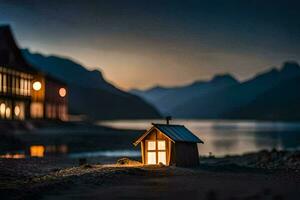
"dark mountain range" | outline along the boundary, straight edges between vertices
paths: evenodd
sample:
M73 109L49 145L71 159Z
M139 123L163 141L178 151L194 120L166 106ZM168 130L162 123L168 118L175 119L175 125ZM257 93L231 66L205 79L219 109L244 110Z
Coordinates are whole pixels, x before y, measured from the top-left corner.
M239 83L235 78L230 75L217 75L212 80L205 82L207 81L198 81L186 86L178 87L167 88L163 88L158 86L150 89L146 91L134 90L131 91L132 93L140 96L157 107L159 111L165 114L173 114L173 111L176 107L184 104L191 99L201 98L209 93L225 88L223 87L228 87Z
M255 100L248 104L240 108L225 114L224 115L225 118L235 118L235 116L245 119L260 119L279 120L277 119L284 120L300 120L300 94L299 90L300 84L300 75L296 77L288 80L276 85L271 89L258 96Z
M104 79L101 72L97 70L91 71L87 70L81 65L69 59L53 56L46 56L39 54L34 54L27 50L22 50L22 53L28 62L38 69L46 73L67 83L69 88L69 110L71 114L83 114L93 119L126 119L149 118L157 118L161 116L154 107L137 96L125 92L115 87Z
M215 77L210 82L198 82L198 86L196 90L189 90L194 84L179 88L182 91L186 91L186 93L178 92L178 88L160 89L155 88L156 93L153 95L153 89L143 92L139 91L134 93L153 103L159 110L180 118L238 118L265 119L286 119L297 118L296 114L287 112L298 106L288 102L293 102L297 100L297 87L299 90L299 84L297 84L297 77L300 76L300 66L295 62L286 62L280 70L275 69L262 73L247 81L240 83L229 78L223 79L227 81L214 83L216 78L222 80L222 76ZM184 100L179 103L173 98L180 98L182 95ZM160 103L161 99L165 99L161 102L167 102L172 105L166 106L164 103ZM160 99L154 96L159 94ZM172 92L172 96L168 95ZM224 77L230 77L229 75Z

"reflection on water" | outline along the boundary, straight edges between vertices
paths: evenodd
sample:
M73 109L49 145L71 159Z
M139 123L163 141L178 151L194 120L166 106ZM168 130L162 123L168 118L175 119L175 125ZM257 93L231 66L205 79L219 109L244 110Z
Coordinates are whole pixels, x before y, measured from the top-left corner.
M68 151L68 146L64 144L60 145L46 145L48 146L40 145L34 145L30 146L30 157L44 157L46 155L63 155L67 153Z
M30 156L33 157L44 157L45 147L41 145L32 145L34 146L30 146Z
M28 155L23 152L7 153L0 155L0 158L11 159L19 159L29 157L34 157L41 158L49 156L59 156L66 155L71 158L82 158L101 157L136 157L140 156L140 152L139 151L131 150L110 150L102 151L82 152L72 153L66 154L68 153L68 149L67 145L51 145L47 146L39 145L34 145L29 147L29 153Z
M243 121L191 120L174 120L170 123L183 124L204 141L204 144L199 144L199 155L209 155L210 153L213 155L220 156L238 154L257 151L264 149L270 150L274 148L279 150L294 149L300 149L300 123L265 122ZM108 145L95 145L91 139L85 138L83 139L91 140L92 148L85 149L81 148L76 149L72 144L68 146L64 144L36 144L27 147L20 152L2 152L1 158L16 158L54 156L70 156L71 158L92 157L133 157L140 156L139 150L131 146L132 138L126 140L127 136L118 142L116 142L119 138L110 135L106 138L104 138ZM151 122L160 123L165 123L165 121L153 120L133 120L131 121L118 121L102 122L101 125L111 126L116 128L135 129L139 129L144 130L151 127ZM128 147L119 147L117 150L116 146L110 146L110 142L119 143L128 143ZM71 151L75 149L88 152L73 153ZM96 151L100 149L104 149L108 151ZM95 150L95 152L89 152L89 151ZM127 150L119 150L124 148Z
M214 155L219 156L236 154L240 154L248 152L258 151L264 149L270 150L274 148L281 150L284 149L300 149L300 123L269 122L241 121L211 120L175 120L171 123L183 124L204 141L204 144L199 144L199 155L209 155L210 151ZM128 120L124 121L109 121L98 123L100 124L118 128L131 129L138 129L145 130L151 126L151 122L160 123L165 123L165 121L159 120Z
M7 154L0 155L0 158L11 159L20 159L25 158L25 153L5 153Z
M19 152L7 152L3 154L0 155L0 158L13 159L19 159L29 157L34 157L41 158L47 155L48 156L54 156L52 155L59 156L64 155L68 153L68 146L64 144L60 144L62 145L33 145L29 146L26 150Z
M48 154L64 154L68 153L68 146L64 144L60 145L49 145L45 147L45 152Z

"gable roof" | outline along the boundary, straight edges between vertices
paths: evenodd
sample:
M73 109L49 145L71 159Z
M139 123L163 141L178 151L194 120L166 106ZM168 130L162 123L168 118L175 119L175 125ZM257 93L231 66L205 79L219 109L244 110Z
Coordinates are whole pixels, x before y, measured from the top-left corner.
M27 63L20 50L17 45L11 30L10 26L6 25L0 25L0 65L12 68L18 70L29 72L34 72L34 73L38 72L34 67Z
M160 131L173 141L176 142L182 142L201 143L205 143L196 136L189 130L184 126L183 125L179 125L159 124L153 124L153 127L144 133L141 137L137 139L134 143L135 146L139 144L149 133L151 133L154 128L158 129Z

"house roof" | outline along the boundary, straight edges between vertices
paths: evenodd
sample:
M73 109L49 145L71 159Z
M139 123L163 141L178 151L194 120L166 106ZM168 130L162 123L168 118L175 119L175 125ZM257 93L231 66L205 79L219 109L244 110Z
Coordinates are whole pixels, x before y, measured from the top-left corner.
M34 67L27 63L22 54L16 43L10 27L11 26L5 25L0 25L0 65L3 66L9 67L18 70L29 72L33 72L35 73L39 71L34 68Z
M134 145L138 145L154 128L158 129L160 131L172 140L172 141L177 142L183 142L200 143L204 143L203 141L196 136L189 130L184 126L182 125L178 125L160 124L153 124L153 127L147 131L139 138L134 142Z

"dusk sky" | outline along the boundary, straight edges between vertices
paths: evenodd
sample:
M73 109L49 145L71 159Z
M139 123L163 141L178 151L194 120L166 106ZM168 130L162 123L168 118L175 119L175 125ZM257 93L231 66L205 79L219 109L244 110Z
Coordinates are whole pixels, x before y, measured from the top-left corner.
M193 1L158 0L148 1L112 1L90 0L86 1L72 0L48 0L0 0L0 24L10 24L18 42L21 47L45 54L53 54L68 57L84 65L90 69L98 69L102 71L107 79L123 89L140 88L146 88L156 85L170 86L190 83L196 80L206 80L219 73L230 73L234 75L240 80L245 80L262 71L274 66L279 67L284 61L291 60L300 61L300 17L299 13L300 1L277 0L267 1L260 0L236 1L225 0Z

